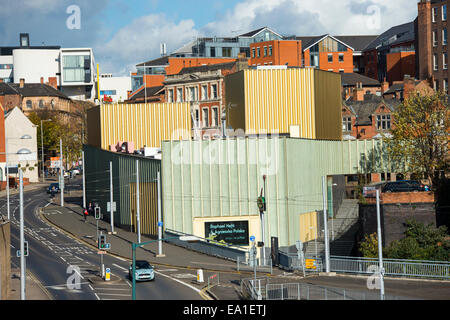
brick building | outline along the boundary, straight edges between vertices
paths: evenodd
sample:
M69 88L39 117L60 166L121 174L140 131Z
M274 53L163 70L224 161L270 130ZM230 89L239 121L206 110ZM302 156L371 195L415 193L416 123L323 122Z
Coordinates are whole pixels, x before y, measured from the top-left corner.
M177 75L167 75L164 84L165 99L168 103L177 102L189 102L191 105L192 127L194 137L213 137L222 136L223 131L222 122L222 114L226 110L224 77L228 75L244 69L248 69L248 59L241 57L238 61L218 64L183 68Z
M35 83L27 84L22 78L19 84L9 83L0 83L0 104L2 104L5 111L9 111L16 107L18 107L28 116L31 112L39 110L53 110L68 113L73 113L76 107L72 100L63 93L51 86L43 83Z
M418 78L424 80L428 80L435 90L442 90L448 94L448 81L449 77L448 64L448 56L449 52L448 43L447 26L448 0L421 0L418 4L417 37L417 50Z
M364 61L365 67L364 74L371 78L376 79L381 82L385 79L391 84L395 81L402 81L405 74L415 77L416 72L415 43L415 32L416 20L408 23L392 27L380 35L363 50Z
M259 42L250 44L250 58L249 65L253 66L274 65L284 65L301 67L303 64L303 59L302 42L299 40L273 40L269 41Z
M386 86L383 82L383 84L376 80L357 73L342 73L341 75L342 91L343 99L346 100L354 96L356 89L363 89L356 92L360 95L368 94L369 93L375 95L377 94L381 95L382 89L382 85L384 85L386 91L387 90Z
M139 92L145 86L148 88L162 86L165 79L165 76L174 75L178 73L184 68L206 65L225 63L236 61L236 58L225 58L195 57L188 58L182 57L175 57L165 56L160 58L149 61L136 65L137 72L132 74L132 91L128 98L133 100L133 96Z

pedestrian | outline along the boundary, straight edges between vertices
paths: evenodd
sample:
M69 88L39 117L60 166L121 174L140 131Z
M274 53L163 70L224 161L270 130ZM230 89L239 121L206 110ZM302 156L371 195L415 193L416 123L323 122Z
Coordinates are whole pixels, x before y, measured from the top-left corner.
M94 214L94 206L92 202L89 202L88 209L88 214L93 216Z
M88 210L86 209L84 209L84 222L86 223L87 218L89 214Z

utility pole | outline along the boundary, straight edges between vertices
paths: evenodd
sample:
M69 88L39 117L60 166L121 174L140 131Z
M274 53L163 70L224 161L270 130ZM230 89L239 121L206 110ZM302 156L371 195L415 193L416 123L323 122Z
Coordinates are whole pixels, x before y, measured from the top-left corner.
M263 265L266 265L265 252L265 226L264 213L266 209L266 185L266 177L267 176L263 175L264 187L264 192L263 196L264 202L263 210L261 211L260 212L261 223L262 237L263 246L262 247L262 255Z
M83 150L82 153L82 161L83 179L83 208L86 209L86 187L85 170L85 154Z
M381 224L380 209L380 190L376 190L377 212L377 227L378 239L379 265L380 287L380 299L384 301L384 272L383 263L382 242Z
M165 257L165 256L162 252L162 200L161 193L162 195L161 188L161 175L159 170L157 173L157 180L158 208L158 253L157 257Z
M137 239L138 243L141 243L140 223L140 193L139 174L139 160L136 160L136 196L137 208L136 213L137 235Z
M111 229L111 233L114 234L114 214L113 197L113 178L112 165L112 161L110 161L110 213Z
M9 203L10 195L9 177L9 173L8 154L8 140L6 137L5 141L5 145L6 165L6 173L7 179L6 178L6 183L7 207L7 217L9 221L11 219L10 214L10 201Z
M26 291L26 274L25 257L25 253L24 224L24 210L23 187L23 172L21 168L19 168L19 174L20 196L20 263L21 267L20 286L20 292L21 300L26 300L25 289Z
M60 139L60 187L61 191L60 195L61 201L61 207L64 207L64 169L63 160L62 143L62 139Z
M324 238L325 246L325 261L326 273L330 273L329 249L329 242L328 235L327 218L328 220L327 213L327 208L326 187L326 176L322 176L323 202L323 214L324 232L325 240Z

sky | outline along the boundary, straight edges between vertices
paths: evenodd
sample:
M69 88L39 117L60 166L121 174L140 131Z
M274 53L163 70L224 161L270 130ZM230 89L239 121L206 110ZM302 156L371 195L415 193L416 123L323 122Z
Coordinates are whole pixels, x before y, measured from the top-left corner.
M18 46L20 33L29 33L31 45L58 45L64 48L78 47L92 48L101 73L111 73L117 76L123 76L135 71L135 64L160 57L160 43L166 43L168 53L174 51L199 36L235 36L266 26L283 35L311 36L329 33L333 35L378 35L393 26L409 22L417 17L417 0L229 0L0 0L0 46Z

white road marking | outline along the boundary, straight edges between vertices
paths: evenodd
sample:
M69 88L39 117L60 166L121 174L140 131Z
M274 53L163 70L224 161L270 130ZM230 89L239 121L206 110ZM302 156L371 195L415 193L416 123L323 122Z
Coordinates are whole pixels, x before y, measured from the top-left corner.
M105 295L112 296L123 296L130 297L130 294L124 295L126 294L120 294L104 293L98 293L103 296Z
M180 280L176 279L164 274L155 271L155 273L168 278L174 281L179 282L179 283L188 287L200 294L201 292L202 291L198 289Z
M98 300L101 300L97 294L97 293L94 292L95 295Z
M112 265L121 269L127 272L128 272L128 269L125 268L114 263Z
M96 287L97 290L105 290L120 291L129 291L129 289L128 288L124 289L116 288L100 288ZM101 294L103 294L102 292Z

